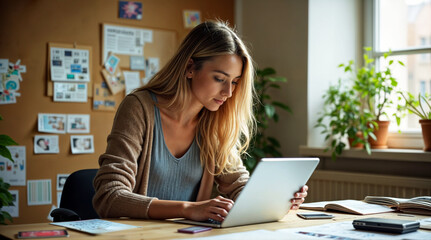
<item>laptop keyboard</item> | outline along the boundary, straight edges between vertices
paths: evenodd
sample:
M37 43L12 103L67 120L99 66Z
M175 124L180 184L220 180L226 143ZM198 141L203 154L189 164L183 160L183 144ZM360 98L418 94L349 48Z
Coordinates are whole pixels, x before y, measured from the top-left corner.
M222 222L212 219L209 219L201 222L205 223L216 224L220 225Z

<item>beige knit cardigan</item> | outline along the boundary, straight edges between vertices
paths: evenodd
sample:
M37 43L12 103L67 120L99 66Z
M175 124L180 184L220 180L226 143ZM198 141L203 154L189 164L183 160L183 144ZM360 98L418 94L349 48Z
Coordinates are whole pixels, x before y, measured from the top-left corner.
M154 123L154 103L148 91L138 91L127 96L121 103L115 116L112 130L107 139L107 145L106 152L100 156L99 161L100 168L94 180L95 194L93 200L93 206L101 218L129 217L134 218L148 218L148 210L151 203L154 198L146 196L147 192L151 157ZM210 198L214 182L216 182L217 190L222 194L231 199L235 200L249 178L249 174L242 164L235 172L228 174L223 174L218 176L214 176L205 169L201 180L201 184L198 192L197 201L206 200ZM214 165L209 167L214 170Z

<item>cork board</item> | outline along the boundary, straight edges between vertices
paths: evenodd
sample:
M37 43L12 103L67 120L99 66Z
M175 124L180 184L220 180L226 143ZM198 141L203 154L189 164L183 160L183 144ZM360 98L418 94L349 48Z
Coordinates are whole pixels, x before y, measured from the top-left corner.
M47 70L47 51L48 43L75 44L79 46L88 46L92 48L92 83L101 83L103 79L100 72L102 68L101 59L102 25L106 23L154 30L154 38L165 39L167 43L162 43L152 46L146 44L144 52L149 56L156 55L167 46L175 51L181 41L191 29L184 28L183 22L183 10L199 10L203 20L219 18L234 23L234 0L216 0L202 1L198 0L178 1L165 0L151 1L143 1L143 20L131 20L118 18L118 0L64 0L60 1L44 0L21 0L19 1L0 1L0 21L4 23L0 27L2 34L0 41L0 58L15 62L20 59L22 65L26 65L26 73L22 74L23 80L20 84L20 96L15 104L0 105L0 114L5 119L0 122L0 134L7 134L22 146L26 146L26 180L51 179L52 199L52 204L29 206L27 202L27 191L26 186L12 186L11 190L19 190L19 217L14 218L13 224L48 222L48 215L53 205L57 206L57 174L69 174L79 169L98 168L98 158L106 150L106 140L111 128L116 111L94 111L92 107L92 98L88 98L88 102L82 103L70 102L53 102L52 96L47 96L47 81L49 72ZM70 144L70 134L49 134L59 136L59 154L34 154L33 150L34 136L46 134L37 132L37 117L38 113L73 114L90 114L90 135L94 135L94 144L95 152L90 154L72 154ZM168 53L160 56L161 67L170 57ZM112 98L118 104L123 98L125 94L117 94Z

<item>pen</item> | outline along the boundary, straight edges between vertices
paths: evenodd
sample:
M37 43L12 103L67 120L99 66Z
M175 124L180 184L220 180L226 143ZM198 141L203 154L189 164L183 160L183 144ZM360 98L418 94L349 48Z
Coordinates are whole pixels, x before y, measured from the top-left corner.
M408 214L398 214L398 216L402 216L411 217L416 217L414 215Z

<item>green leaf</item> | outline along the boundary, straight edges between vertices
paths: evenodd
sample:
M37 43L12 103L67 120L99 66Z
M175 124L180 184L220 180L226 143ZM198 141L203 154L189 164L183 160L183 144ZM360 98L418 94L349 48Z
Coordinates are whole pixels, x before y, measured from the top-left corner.
M399 64L403 66L405 66L403 62L402 61L398 61Z
M18 145L18 143L17 143L10 137L6 135L0 135L0 146Z
M274 113L273 120L276 122L280 121L279 120L279 115L276 113Z
M273 101L272 104L273 105L277 107L279 107L291 113L292 113L292 111L290 107L283 103L277 101Z
M261 158L264 158L265 156L265 154L263 150L258 148L254 148L256 149L253 149L253 153L257 156Z
M271 141L271 144L278 148L281 147L281 146L278 140L272 137L269 137L267 138L270 143Z
M281 87L277 84L270 84L269 87L276 88L276 89L280 89Z
M2 214L4 218L3 219L4 223L5 221L6 220L10 220L8 221L13 222L13 220L11 216L8 212L4 211L1 211Z
M264 106L266 114L269 118L272 118L274 116L275 112L275 107L273 105L267 104Z
M272 82L287 82L287 79L283 77L268 77L267 79Z
M266 76L271 75L276 73L276 71L272 68L266 68L262 70L258 70L257 73L258 76Z
M8 150L5 146L1 146L0 144L0 156L1 156L8 159L13 162L15 161L13 160L10 152L9 149Z

